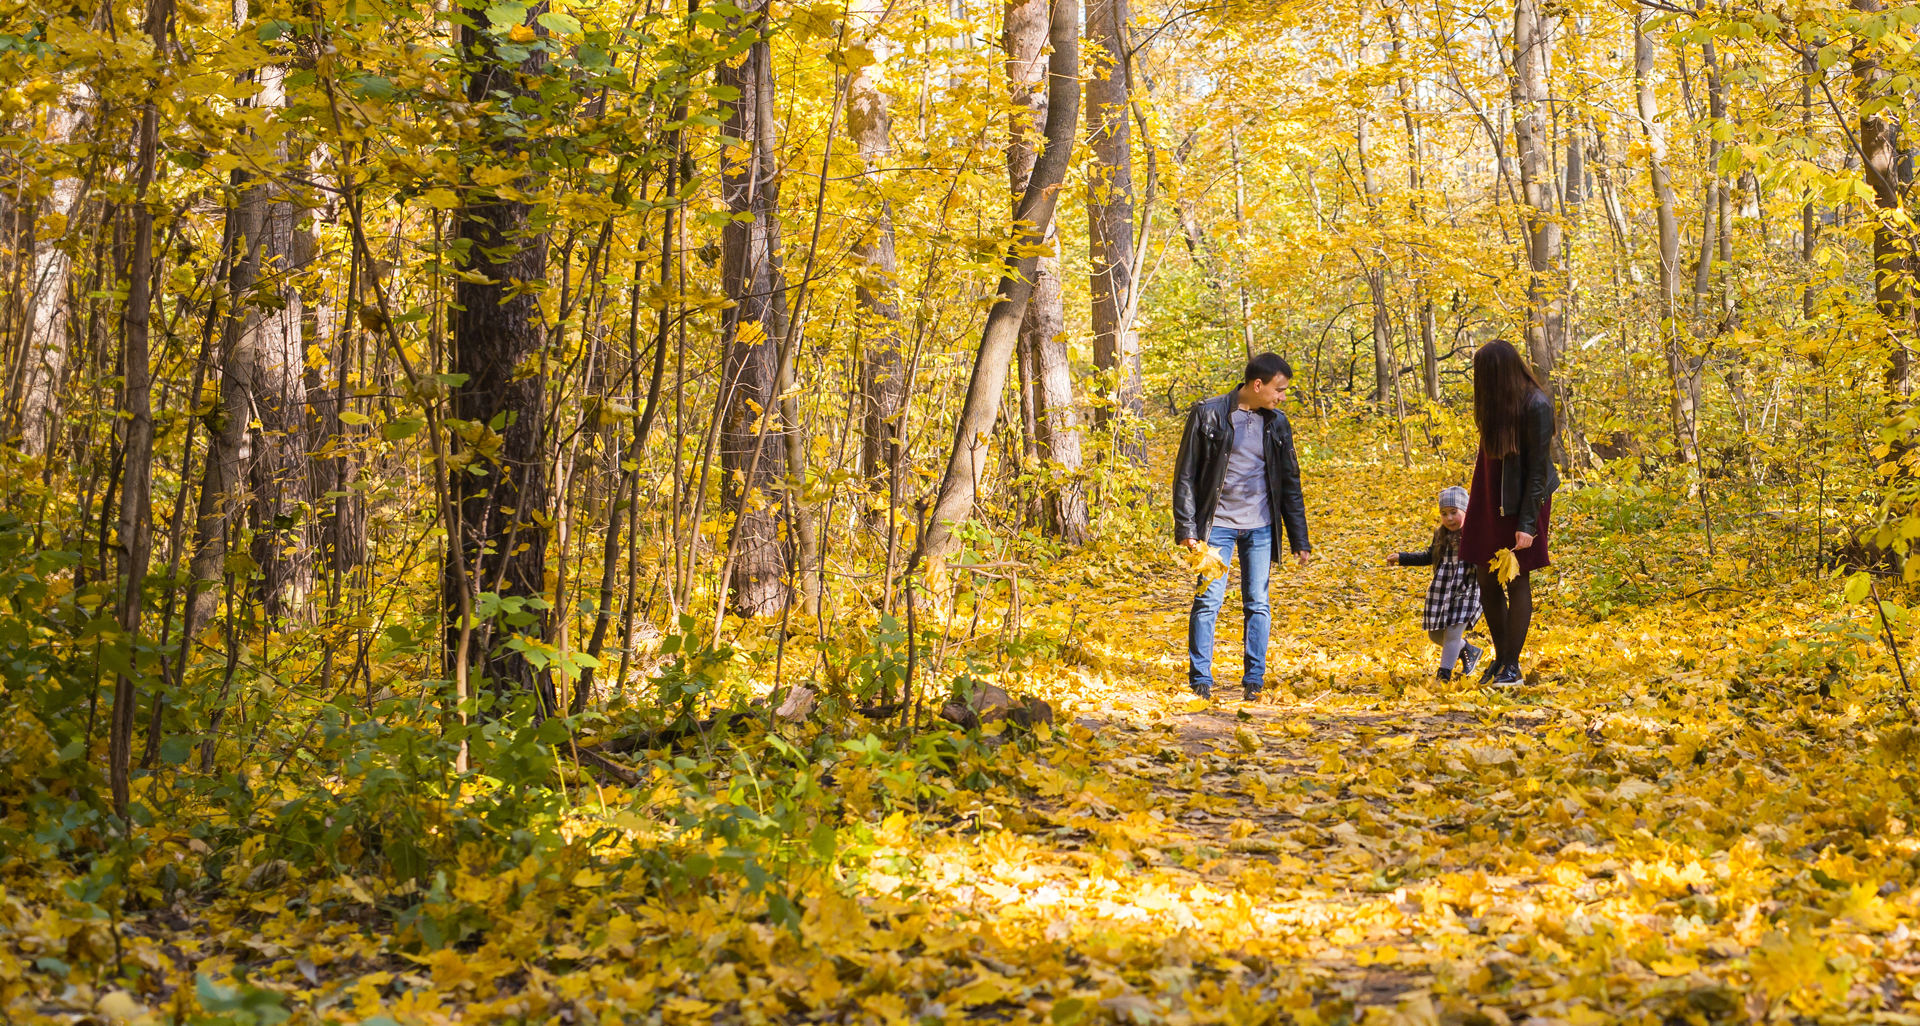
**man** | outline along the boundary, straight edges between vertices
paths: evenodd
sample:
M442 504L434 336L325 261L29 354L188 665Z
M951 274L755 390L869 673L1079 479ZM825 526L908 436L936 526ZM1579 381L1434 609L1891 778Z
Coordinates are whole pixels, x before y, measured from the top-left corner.
M1175 467L1172 495L1176 540L1194 553L1208 547L1224 562L1239 554L1245 638L1243 684L1245 699L1256 700L1264 683L1266 649L1270 630L1269 569L1280 556L1279 529L1283 524L1293 552L1303 569L1311 560L1299 471L1288 418L1275 407L1285 399L1293 368L1280 356L1267 352L1248 361L1241 385L1228 393L1196 403L1189 411ZM1214 626L1225 597L1226 577L1223 572L1195 595L1189 617L1189 684L1199 697L1211 698Z

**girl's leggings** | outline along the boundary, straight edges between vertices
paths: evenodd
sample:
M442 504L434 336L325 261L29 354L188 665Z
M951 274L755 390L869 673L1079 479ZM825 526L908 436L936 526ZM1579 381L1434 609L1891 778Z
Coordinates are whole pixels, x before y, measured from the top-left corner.
M1436 644L1441 646L1440 669L1452 670L1465 644L1464 636L1468 625L1460 624L1446 627L1442 629L1428 631L1430 639Z

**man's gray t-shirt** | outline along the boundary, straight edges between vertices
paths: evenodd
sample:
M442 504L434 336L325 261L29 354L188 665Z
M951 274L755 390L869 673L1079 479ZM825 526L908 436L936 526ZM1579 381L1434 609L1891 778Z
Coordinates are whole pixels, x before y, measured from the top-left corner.
M1230 416L1233 432L1233 441L1212 526L1240 530L1254 530L1272 524L1264 456L1265 421L1259 411L1235 409Z

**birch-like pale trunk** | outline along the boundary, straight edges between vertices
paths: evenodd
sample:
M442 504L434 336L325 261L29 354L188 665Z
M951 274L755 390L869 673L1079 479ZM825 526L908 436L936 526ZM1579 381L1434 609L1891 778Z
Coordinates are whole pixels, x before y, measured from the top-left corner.
M927 533L919 542L920 565L932 574L958 547L957 528L970 519L989 456L988 449L1012 355L1033 289L1040 244L1052 223L1071 153L1079 111L1078 66L1079 0L1052 0L1049 35L1052 51L1049 62L1048 117L1044 148L1036 162L1014 218L1020 227L1014 245L1005 256L995 304L989 311L935 506L929 513Z
M1045 240L1048 251L1038 258L1032 295L1021 323L1019 347L1022 366L1029 379L1023 392L1032 406L1033 430L1038 456L1054 463L1067 478L1050 487L1043 498L1048 525L1058 536L1073 544L1084 542L1089 529L1088 505L1081 484L1071 478L1083 468L1079 417L1073 401L1071 372L1065 340L1064 289L1059 273L1057 224L1049 224ZM1024 196L1049 119L1046 47L1049 24L1049 0L1016 0L1005 7L1005 39L1009 85L1016 110L1014 131L1010 135L1008 155L1010 190L1015 199Z

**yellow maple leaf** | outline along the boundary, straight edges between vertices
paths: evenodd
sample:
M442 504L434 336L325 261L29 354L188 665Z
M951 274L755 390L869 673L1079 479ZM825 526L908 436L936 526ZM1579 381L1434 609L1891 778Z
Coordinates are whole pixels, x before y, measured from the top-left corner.
M1176 558L1189 569L1195 572L1199 578L1196 588L1196 592L1203 590L1216 579L1226 574L1229 568L1226 562L1212 548L1204 547L1196 551L1181 546L1175 549Z
M1512 581L1520 573L1517 558L1511 548L1503 548L1497 552L1489 562L1489 569L1495 573L1500 584L1504 586Z

